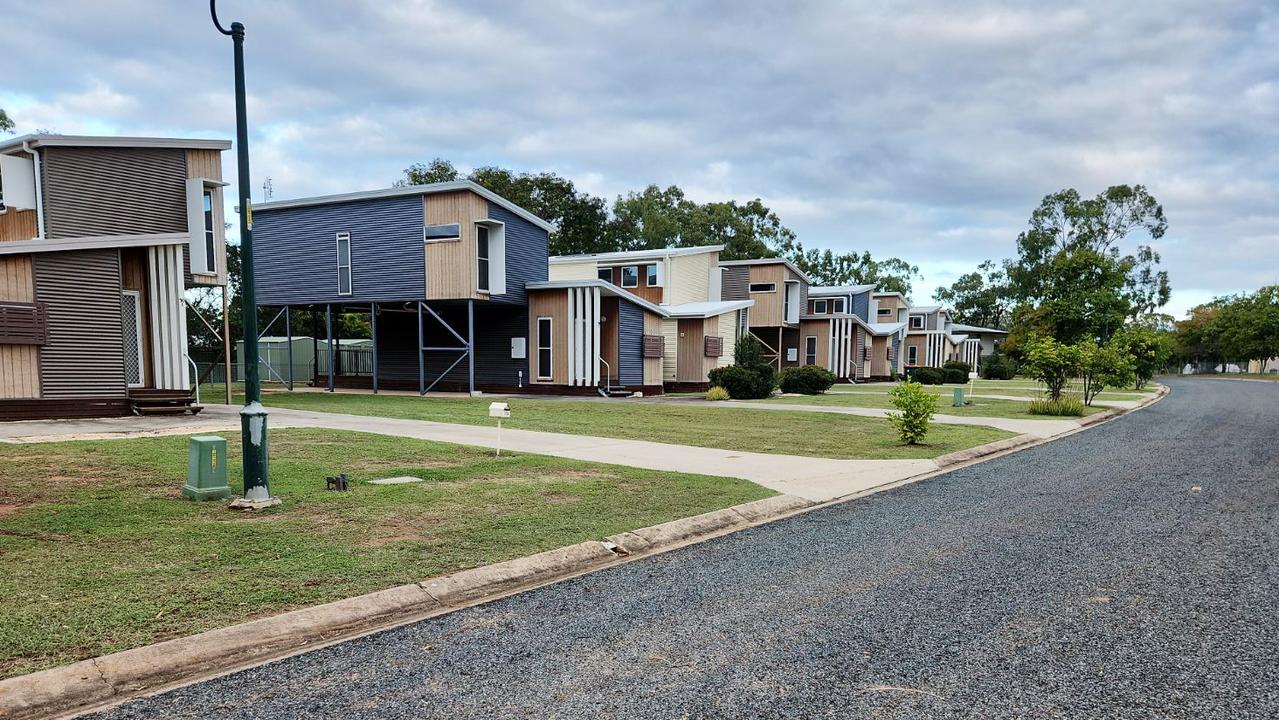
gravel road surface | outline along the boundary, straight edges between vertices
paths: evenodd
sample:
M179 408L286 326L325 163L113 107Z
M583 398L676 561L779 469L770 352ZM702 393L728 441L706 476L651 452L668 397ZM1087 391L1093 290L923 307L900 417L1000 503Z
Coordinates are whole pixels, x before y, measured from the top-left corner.
M1049 444L892 491L463 611L120 706L95 718L309 718L1252 718L1279 718L1279 382L1171 381L1172 395L1140 412Z

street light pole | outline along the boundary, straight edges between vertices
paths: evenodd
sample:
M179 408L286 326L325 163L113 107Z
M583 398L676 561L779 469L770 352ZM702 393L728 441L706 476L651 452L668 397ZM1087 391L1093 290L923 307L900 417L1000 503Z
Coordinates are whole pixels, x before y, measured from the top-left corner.
M243 49L245 33L243 23L233 22L229 30L222 26L217 17L215 0L210 0L210 9L213 22L218 31L232 38L234 50L235 95L237 132L236 141L238 168L238 187L241 258L242 323L244 335L244 354L242 358L245 380L245 404L241 411L244 495L232 503L233 508L260 508L280 504L279 499L270 495L267 455L267 413L261 402L252 227L246 100Z

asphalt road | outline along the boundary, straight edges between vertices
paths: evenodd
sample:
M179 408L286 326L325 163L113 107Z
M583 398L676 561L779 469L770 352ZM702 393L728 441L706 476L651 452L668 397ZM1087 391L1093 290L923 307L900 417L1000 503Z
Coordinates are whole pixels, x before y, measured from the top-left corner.
M1279 718L1279 384L1200 380L1172 382L1173 394L1148 409L1093 430L945 476L446 616L318 651L115 708L98 718L801 718Z

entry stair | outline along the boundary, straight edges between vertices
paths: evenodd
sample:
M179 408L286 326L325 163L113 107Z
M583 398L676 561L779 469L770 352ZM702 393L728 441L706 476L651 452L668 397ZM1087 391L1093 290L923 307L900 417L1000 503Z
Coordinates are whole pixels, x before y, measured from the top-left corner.
M204 407L195 403L195 399L189 391L159 389L149 388L135 388L129 390L129 399L132 412L136 415L176 415L189 413L196 416Z

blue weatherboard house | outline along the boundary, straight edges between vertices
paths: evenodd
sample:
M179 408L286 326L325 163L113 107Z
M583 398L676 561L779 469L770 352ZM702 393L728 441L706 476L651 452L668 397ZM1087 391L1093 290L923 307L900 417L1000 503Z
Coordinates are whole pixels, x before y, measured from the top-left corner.
M290 349L296 313L323 314L325 330L319 334L328 347L326 366L316 367L308 381L318 386L461 391L629 394L662 392L663 322L674 314L627 289L593 277L582 281L548 281L548 241L553 225L473 182L461 181L265 203L254 208L255 274L259 307L274 312L262 333L283 334ZM372 358L348 352L341 344L338 319L344 312L368 315L372 338ZM294 386L291 358L282 368L266 367L263 374Z
M343 368L343 353L328 352L329 367L316 367L312 382L336 386L430 390L514 389L528 382L528 284L547 281L548 237L553 225L476 184L463 181L265 203L254 207L255 273L259 306L277 311L266 331L291 333L296 311L325 313L328 342L335 343L339 313L367 313L372 330L373 361L369 369ZM296 378L280 376L291 385Z

